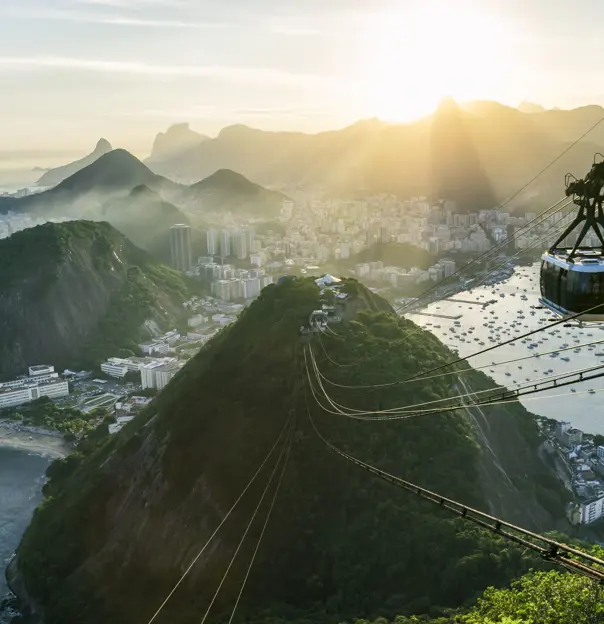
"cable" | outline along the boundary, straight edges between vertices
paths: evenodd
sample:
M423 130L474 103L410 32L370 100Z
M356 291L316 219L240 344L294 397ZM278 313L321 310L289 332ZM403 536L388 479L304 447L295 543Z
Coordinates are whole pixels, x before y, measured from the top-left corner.
M551 161L516 192L506 199L498 208L500 210L516 197L566 154L584 138L603 122L604 122L604 115L568 146L555 158ZM478 261L481 257L480 255L478 258L465 265L460 270L449 276L451 278L460 273L462 269L466 268L474 262ZM428 292L432 291L439 286L436 285L421 295L420 298L424 298ZM550 210L551 207L545 210L541 215ZM524 226L528 225L538 217L536 217ZM553 206L555 206L563 201L562 199Z
M329 379L319 371L321 378L332 386L347 389L376 389L406 384L446 376L467 374L473 371L478 370L511 364L553 354L604 343L604 339L587 343L578 344L545 352L536 353L518 358L479 366L475 366L459 371L454 371L432 375L415 379L401 380L379 384L359 385L346 385L335 382ZM329 361L337 366L348 366L357 365L358 363L343 365L338 365L329 357L321 343L324 353Z
M520 249L512 256L504 260L497 265L482 272L479 276L479 281L472 285L472 289L477 288L484 284L490 276L506 266L511 262L545 241L551 236L554 236L563 230L566 226L562 217L561 222L552 225L527 247ZM395 309L395 313L401 313L406 314L413 313L413 310L407 310L415 305L425 297L421 296L417 298L407 302ZM517 232L512 236L512 240L518 237L528 234L533 228L543 224L546 219L553 216L572 202L570 200L541 222L536 224L524 232ZM431 291L441 287L445 281L458 274L457 270L455 273L435 284ZM495 248L483 253L483 255L493 251L498 252L501 247ZM503 246L508 244L510 239L506 239L499 244ZM469 263L460 268L460 272L469 267Z
M514 255L488 270L481 272L480 279L477 283L473 284L472 289L477 288L484 284L489 277L491 275L507 265L515 259L521 256L531 249L546 241L550 236L554 236L566 227L566 223L556 224L551 226L527 247L517 251ZM416 299L393 309L396 315L404 308L415 304L420 299ZM423 330L413 327L407 331L403 337ZM330 328L329 334L342 339L342 337ZM445 307L446 308L455 302L446 300ZM550 217L570 203L570 199L566 204L553 213ZM446 279L435 285L435 287L440 287ZM413 309L409 312L402 312L413 314ZM484 254L489 253L494 250L490 250ZM541 225L541 222L535 225ZM523 235L529 232L527 230ZM339 364L334 362L335 366ZM352 364L347 364L346 367Z
M604 377L604 372L594 375L558 384L554 379L554 386L546 388L538 388L533 384L528 385L521 389L502 392L500 397L487 398L473 403L463 403L459 405L449 405L427 410L412 412L401 411L397 412L375 411L356 413L347 413L340 410L337 404L333 403L328 395L323 395L336 411L327 409L320 401L317 395L306 362L306 373L313 396L318 404L325 412L336 415L342 415L355 420L372 421L381 421L402 420L427 415L435 415L472 407L479 407L483 405L501 405L519 402L519 398L526 395L584 382L594 379ZM603 389L579 393L565 393L540 397L532 397L523 401L540 400L563 396L577 395L591 393L604 392ZM369 418L365 414L385 414ZM601 370L604 366L595 368L592 370ZM468 395L478 394L473 392ZM509 398L504 398L507 394Z
M291 433L289 439L289 444L286 456L284 461L283 466L267 515L255 548L234 606L230 617L228 623L231 624L233 619L245 587L263 538L266 529L272 513L281 485L289 459L293 438L293 430L295 430L295 424L296 418L294 414L294 420Z
M288 445L288 441L286 440L276 461L275 465L264 490L241 538L218 587L215 592L213 597L200 623L204 624L213 605L228 575L235 560L256 517L262 503L266 495L275 475L286 447ZM289 430L288 439L292 432L290 424L290 432ZM288 426L290 423L291 417L287 421Z
M147 623L150 624L154 621L191 570L238 504L253 483L260 472L270 458L286 430L289 423L289 419L285 424L274 444L248 483L209 538L182 575L154 614Z
M403 305L398 311L400 311L412 305L425 298L428 294L441 287L448 281L464 272L471 266L483 260L488 256L494 255L509 244L510 240L506 238L487 250L458 269L448 277L431 287L414 300ZM525 235L534 228L543 223L547 219L560 211L572 203L572 200L568 200L565 196L519 229L531 226L528 230L515 232L512 239ZM551 214L547 215L546 213L552 210L564 202L566 202ZM537 223L533 223L539 219L543 219Z
M598 558L556 541L507 522L496 517L464 505L452 499L447 498L398 477L394 476L343 451L330 442L320 433L312 417L307 403L306 407L309 420L316 434L325 445L337 454L381 479L410 492L434 504L522 546L537 552L546 560L556 564L564 564L567 568L596 580L604 584L604 560Z
M506 345L536 334L563 323L567 323L572 320L601 308L601 304L598 304L586 310L564 317L552 322L548 325L528 332L520 335L516 337L486 348L482 350L458 359L418 373L402 381L406 381L418 378L423 378L423 376L462 362L466 361L471 358L484 354Z
M358 410L335 402L328 396L326 391L319 378L324 376L320 372L316 363L312 349L310 349L311 359L319 385L325 396L332 405L342 409L346 409L357 414L388 414L401 413L426 406L444 402L450 400L451 397L447 397L412 405L398 407L385 410L368 411ZM530 383L522 382L514 383L520 388L508 388L508 392L513 392L545 382L554 384L558 381L570 376L583 374L604 369L604 363L603 365L587 367L530 380ZM482 390L458 396L460 398L493 392L498 392L490 388L491 389Z
M588 377L583 376L588 372L595 372L604 369L604 365L590 368L580 369L559 375L555 377L548 377L533 381L518 388L501 391L491 389L471 392L466 394L459 394L458 398L462 399L461 405L447 405L425 410L417 411L417 408L449 400L451 397L423 403L412 406L406 406L384 410L375 410L369 411L357 410L334 402L326 392L319 379L317 380L325 398L336 411L332 413L360 420L388 420L403 419L409 415L420 415L437 414L473 406L500 404L504 402L515 402L519 397L603 377L604 373L595 374ZM492 391L496 396L484 398L476 401L466 403L463 399L467 397L472 397ZM579 379L569 381L565 379L576 375L580 375ZM537 388L538 384L553 384L552 386ZM351 410L347 412L341 411L344 409ZM367 415L375 415L369 419Z

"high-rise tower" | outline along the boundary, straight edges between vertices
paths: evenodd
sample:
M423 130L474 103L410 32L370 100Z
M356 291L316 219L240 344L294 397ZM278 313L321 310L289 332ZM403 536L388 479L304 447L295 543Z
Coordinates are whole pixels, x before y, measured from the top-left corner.
M183 272L188 271L191 267L191 231L189 226L185 224L175 224L170 229L170 240L171 262L173 267Z

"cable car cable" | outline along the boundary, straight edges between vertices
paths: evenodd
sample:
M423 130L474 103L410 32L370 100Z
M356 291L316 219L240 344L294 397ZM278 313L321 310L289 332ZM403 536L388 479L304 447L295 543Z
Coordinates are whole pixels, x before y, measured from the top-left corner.
M505 239L498 243L461 267L445 279L431 287L413 301L400 308L408 307L417 302L425 298L428 294L441 287L447 282L456 277L473 265L497 253L509 245L510 239ZM567 201L568 198L564 197L542 213L527 223L523 228L533 224L529 229L523 232L518 230L511 238L512 239L525 235L530 231L536 227L543 224L547 218L556 214L572 203L572 199ZM566 202L550 215L544 214L565 202ZM533 223L539 219L543 219L538 223Z
M516 197L565 155L584 138L601 124L604 120L604 116L598 120L568 146L555 158L551 161L525 184L501 204L498 208L499 210L505 206ZM420 298L424 297L435 287L433 287L421 295ZM457 271L449 277L453 277L461 271ZM475 261L471 261L466 267L468 266L480 258L480 256ZM527 225L539 217L534 217L536 218L525 225ZM551 209L547 208L545 212Z
M287 438L284 443L279 454L267 483L257 504L242 536L233 555L206 611L201 621L201 624L205 623L211 609L214 604L238 554L246 538L270 487L272 483L283 455L288 444L289 438L292 434L292 430L291 423L292 419L290 415L288 419L288 424L290 428Z
M401 415L379 416L371 418L361 416L344 414L339 411L334 411L327 408L320 400L309 377L309 384L315 401L320 408L327 413L340 416L343 415L351 419L360 421L371 422L375 421L384 422L399 420L405 420L425 416L445 414L449 412L473 408L479 408L483 405L496 406L514 404L520 403L518 395L509 399L496 401L492 400L481 403L471 403L454 406L447 406L447 408L439 408L435 410L428 410L415 412L405 413ZM553 395L541 396L531 396L526 398L521 394L524 402L550 399L568 396L578 396L588 394L592 395L596 393L604 392L604 388L596 390L558 393ZM577 380L572 383L580 383L584 380ZM549 388L544 388L537 391L543 391Z
M215 536L231 514L255 480L277 447L289 424L289 418L272 447L254 474L226 514L200 550L164 600L148 622L150 624L155 620L160 613L202 555Z
M232 623L234 617L254 563L263 538L269 521L280 489L287 466L291 450L293 439L293 434L296 424L296 418L294 414L294 420L289 438L289 444L281 472L263 526L254 551L251 558L243 581L229 620L228 624Z
M584 315L596 309L601 308L601 303L589 309L552 322L549 325L527 332L516 337L486 348L448 363L443 364L415 374L403 381L411 380L435 372L477 356L484 354L511 343L536 334L563 323L567 323L572 320Z
M347 385L338 383L331 380L321 373L321 378L332 386L347 389L376 389L412 383L435 378L452 375L462 375L477 370L511 364L553 354L604 343L604 339L587 343L576 344L572 346L556 349L546 352L540 352L514 359L477 366L473 366L463 370L436 374L430 376L407 380L401 380L379 384L359 385ZM352 364L343 365L339 365L332 360L328 355L318 335L319 341L328 360L333 364L337 366L350 366L357 365L363 361L356 362Z
M544 377L518 384L519 388L506 389L501 395L501 391L492 389L481 390L458 396L459 399L480 394L485 394L489 392L497 394L496 399L503 399L507 393L510 397L524 395L572 384L567 382L563 383L557 383L571 376L581 375L581 379L571 382L576 383L600 377L604 375L597 375L586 378L584 374L604 369L604 364L596 366L587 367L552 376ZM342 415L348 416L375 415L404 415L425 406L451 400L451 396L444 398L412 405L401 406L384 410L359 410L335 402L326 391L319 376L319 371L311 349L309 349L316 379L323 394L330 404ZM545 383L554 385L550 387L537 389L537 385ZM473 403L476 404L486 404L492 402L490 398ZM450 411L441 405L436 409L440 411ZM436 410L423 410L423 413L432 413ZM463 407L465 403L460 406L446 406L452 408ZM531 391L521 392L527 389ZM340 411L348 409L348 412Z
M363 411L336 403L327 393L319 378L316 378L326 400L336 409L338 414L350 417L356 417L372 415L384 415L383 419L391 419L395 416L405 416L411 413L425 414L434 413L441 413L455 409L460 409L469 405L482 405L491 404L495 401L507 400L511 398L513 401L517 397L553 389L602 377L604 374L596 374L585 378L584 374L604 370L604 365L584 368L560 374L554 377L545 377L522 384L517 388L502 391L491 389L472 392L458 396L462 401L461 405L447 405L417 412L417 408L453 399L450 397L408 406L403 406L386 410L373 410ZM490 392L497 395L469 403L464 403L463 398L476 396ZM580 376L578 380L565 381L568 377ZM552 384L547 387L537 388L539 384ZM362 418L366 420L378 420L378 418ZM347 412L341 411L344 409L350 410Z
M491 515L467 506L452 499L444 497L427 489L390 474L343 451L327 440L319 431L306 403L307 414L312 427L319 438L326 446L338 455L385 481L390 483L455 514L513 542L537 552L546 560L558 564L564 563L565 567L596 580L600 583L604 583L604 560L549 538L540 535Z

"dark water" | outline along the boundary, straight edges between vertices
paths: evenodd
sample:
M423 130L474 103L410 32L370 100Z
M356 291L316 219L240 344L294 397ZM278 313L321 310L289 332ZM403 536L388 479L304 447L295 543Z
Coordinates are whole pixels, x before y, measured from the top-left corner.
M51 460L47 458L20 451L0 448L0 602L9 593L6 585L4 571L28 524L35 508L42 499L41 492L45 472ZM7 621L7 614L3 612L0 606L0 624Z

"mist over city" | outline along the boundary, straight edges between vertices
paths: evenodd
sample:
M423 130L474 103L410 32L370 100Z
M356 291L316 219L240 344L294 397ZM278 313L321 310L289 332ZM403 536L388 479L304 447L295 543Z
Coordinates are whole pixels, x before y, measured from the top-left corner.
M0 11L0 624L604 624L604 98L601 82L603 4L592 0L459 0L329 0L228 0L3 0Z

